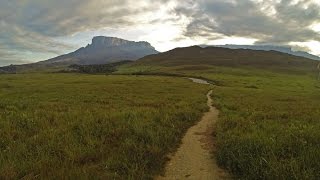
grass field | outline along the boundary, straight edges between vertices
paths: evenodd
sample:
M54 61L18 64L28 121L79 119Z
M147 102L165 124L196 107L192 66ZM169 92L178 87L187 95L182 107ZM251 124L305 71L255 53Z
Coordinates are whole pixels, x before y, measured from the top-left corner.
M19 74L15 75L0 75L0 179L37 178L46 178L59 179L63 178L98 179L151 179L155 174L159 174L162 169L168 153L175 150L184 132L199 119L203 112L207 110L205 93L210 89L204 85L195 84L186 79L163 77L85 75L75 74Z
M219 66L197 65L199 66L177 66L157 68L153 71L204 77L213 80L217 83L214 89L214 93L213 98L216 106L221 112L215 136L217 136L217 158L220 165L232 172L235 177L243 179L319 179L320 173L320 83L317 79L316 73L289 69L268 70L244 67L234 68ZM148 70L148 73L153 72L146 65L141 67L135 67L136 71ZM130 67L129 70L134 70L134 67Z
M116 74L138 74L140 76L60 74L36 74L0 75L0 134L2 138L0 144L0 178L43 177L99 178L150 179L162 170L166 154L175 150L185 130L196 122L206 109L205 93L209 90L209 86L194 84L179 76L205 77L215 83L213 97L215 105L221 112L216 132L217 146L216 156L219 164L231 172L238 179L320 179L320 84L314 69L302 68L270 68L243 66L235 67L217 66L208 64L167 66L143 64L123 65Z
M315 76L305 75L292 75L272 73L250 73L245 74L219 75L208 75L208 77L221 79L226 84L216 88L214 97L217 107L222 111L220 120L218 124L218 160L221 165L229 169L235 174L246 179L319 179L320 175L320 118L320 83L316 81Z

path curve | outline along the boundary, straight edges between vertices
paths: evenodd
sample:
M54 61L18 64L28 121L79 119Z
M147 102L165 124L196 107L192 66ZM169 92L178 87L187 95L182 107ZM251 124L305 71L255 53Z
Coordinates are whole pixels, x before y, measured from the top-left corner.
M214 127L217 120L219 112L216 108L212 106L212 101L211 94L214 92L211 90L207 95L207 104L210 109L209 112L205 113L199 123L189 129L183 139L180 147L171 159L167 164L165 170L165 175L155 179L162 180L188 179L203 180L210 180L227 179L226 173L218 167L216 162L212 154L215 148L213 135L214 131Z
M201 84L205 84L209 85L210 83L205 80L197 78L188 78L191 80L195 83Z

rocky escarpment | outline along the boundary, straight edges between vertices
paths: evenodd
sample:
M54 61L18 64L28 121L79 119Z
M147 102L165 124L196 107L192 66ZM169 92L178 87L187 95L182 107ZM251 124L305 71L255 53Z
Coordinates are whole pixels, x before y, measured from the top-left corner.
M92 39L92 43L73 52L65 55L59 56L55 58L40 62L40 63L45 64L79 64L83 65L92 64L104 64L117 61L128 60L136 60L143 57L147 55L155 54L159 53L155 49L150 43L146 42L139 42L129 41L115 37L111 37L97 36Z

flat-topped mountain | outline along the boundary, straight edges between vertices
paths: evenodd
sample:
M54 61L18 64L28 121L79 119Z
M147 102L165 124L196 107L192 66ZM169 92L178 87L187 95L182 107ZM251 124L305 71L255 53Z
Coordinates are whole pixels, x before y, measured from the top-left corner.
M78 64L82 65L91 64L104 64L117 61L126 60L136 60L143 57L147 55L159 53L148 42L139 42L129 41L115 37L111 37L97 36L92 39L92 43L75 51L71 53L53 58L39 63L44 64Z
M51 71L60 70L70 65L86 65L107 64L121 61L136 60L145 56L159 53L155 49L150 43L142 41L140 42L130 41L114 37L97 36L92 39L92 43L75 51L68 54L62 55L48 60L42 61L35 63L19 65L12 65L8 66L0 67L0 73L14 73L19 72L42 71Z

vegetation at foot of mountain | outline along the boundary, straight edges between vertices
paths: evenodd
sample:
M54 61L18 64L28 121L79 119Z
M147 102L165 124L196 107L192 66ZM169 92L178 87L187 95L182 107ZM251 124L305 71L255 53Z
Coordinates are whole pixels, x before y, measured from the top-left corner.
M74 72L92 74L110 74L117 71L117 67L126 64L133 62L131 61L121 61L119 62L107 64L88 65L81 65L73 64L75 65L70 65L67 70L62 70L62 72Z
M16 66L12 65L10 65L8 66L0 67L0 74L3 74L16 73L16 68L17 70Z
M62 179L67 178L76 179L151 179L155 175L160 173L165 163L167 154L175 150L187 129L198 121L203 112L207 110L205 93L209 90L207 86L193 83L186 79L181 78L157 77L114 76L75 74L50 74L34 74L0 75L0 179L43 178Z

